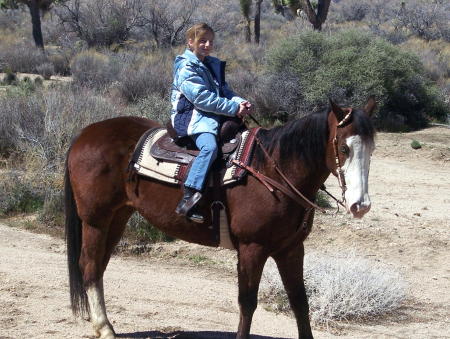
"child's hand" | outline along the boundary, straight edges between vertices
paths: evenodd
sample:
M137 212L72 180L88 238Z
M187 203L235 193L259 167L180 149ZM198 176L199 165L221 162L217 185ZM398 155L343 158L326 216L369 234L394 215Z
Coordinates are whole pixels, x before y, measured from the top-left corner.
M244 116L253 112L253 106L250 102L246 101L245 101L240 104L239 109L236 115L237 117L241 118L246 117Z

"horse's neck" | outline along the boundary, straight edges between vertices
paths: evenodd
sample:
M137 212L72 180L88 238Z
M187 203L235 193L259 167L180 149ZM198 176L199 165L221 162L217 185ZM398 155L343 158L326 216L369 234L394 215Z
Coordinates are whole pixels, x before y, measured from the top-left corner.
M279 157L278 151L273 153L273 158L280 170L294 185L299 190L307 194L315 194L320 187L326 180L330 174L330 171L328 170L324 158L323 164L317 168L309 167L299 159L295 159L293 158L282 161ZM273 175L279 176L276 170L268 166Z

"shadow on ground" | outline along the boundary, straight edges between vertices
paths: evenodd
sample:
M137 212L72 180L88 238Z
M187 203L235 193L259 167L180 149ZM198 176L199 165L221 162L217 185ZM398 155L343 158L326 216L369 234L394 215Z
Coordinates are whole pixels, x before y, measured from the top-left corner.
M188 332L178 331L169 333L165 333L158 331L149 331L147 332L124 333L115 335L119 338L160 339L233 339L237 336L235 332L218 332L210 331ZM274 337L255 335L251 335L250 338L253 339L287 339L289 338Z

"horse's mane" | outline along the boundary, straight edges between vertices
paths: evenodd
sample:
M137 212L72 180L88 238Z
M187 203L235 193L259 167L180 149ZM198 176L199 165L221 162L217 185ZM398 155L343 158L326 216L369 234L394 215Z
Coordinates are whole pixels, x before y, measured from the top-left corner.
M323 165L326 149L326 144L329 134L327 119L331 109L313 113L298 119L290 121L284 125L267 130L260 130L258 137L265 148L272 154L275 149L279 149L280 165L293 159L298 159L303 162L305 166L316 169ZM373 140L375 133L373 125L368 115L361 110L353 110L352 117L349 123L353 122L356 133L361 136L364 140ZM258 168L267 161L265 156L260 147L256 147L255 156L255 164Z

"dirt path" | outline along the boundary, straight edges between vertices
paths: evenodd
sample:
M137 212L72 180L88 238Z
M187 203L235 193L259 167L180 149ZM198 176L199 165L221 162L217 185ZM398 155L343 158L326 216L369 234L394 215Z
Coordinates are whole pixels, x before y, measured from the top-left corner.
M307 249L332 253L352 249L360 255L382 261L400 271L409 284L409 301L398 313L370 323L360 324L344 324L339 331L328 332L323 329L314 329L315 338L450 338L450 252L449 248L450 238L450 129L436 127L410 134L379 134L372 163L370 183L370 191L373 204L372 211L362 220L354 220L345 214L334 217L318 216L312 234L305 244ZM233 338L238 323L237 284L234 272L230 269L234 264L234 255L231 251L204 248L180 242L160 247L167 255L132 257L115 256L108 267L105 277L105 295L110 318L121 338ZM64 242L46 235L35 234L0 224L0 338L87 338L93 333L87 321L72 319L69 304ZM255 338L296 338L295 320L289 316L272 314L260 306L255 313L252 329ZM200 266L193 264L197 254L225 263ZM413 138L424 144L421 150L413 151L409 145ZM337 193L335 179L331 179L328 186Z

